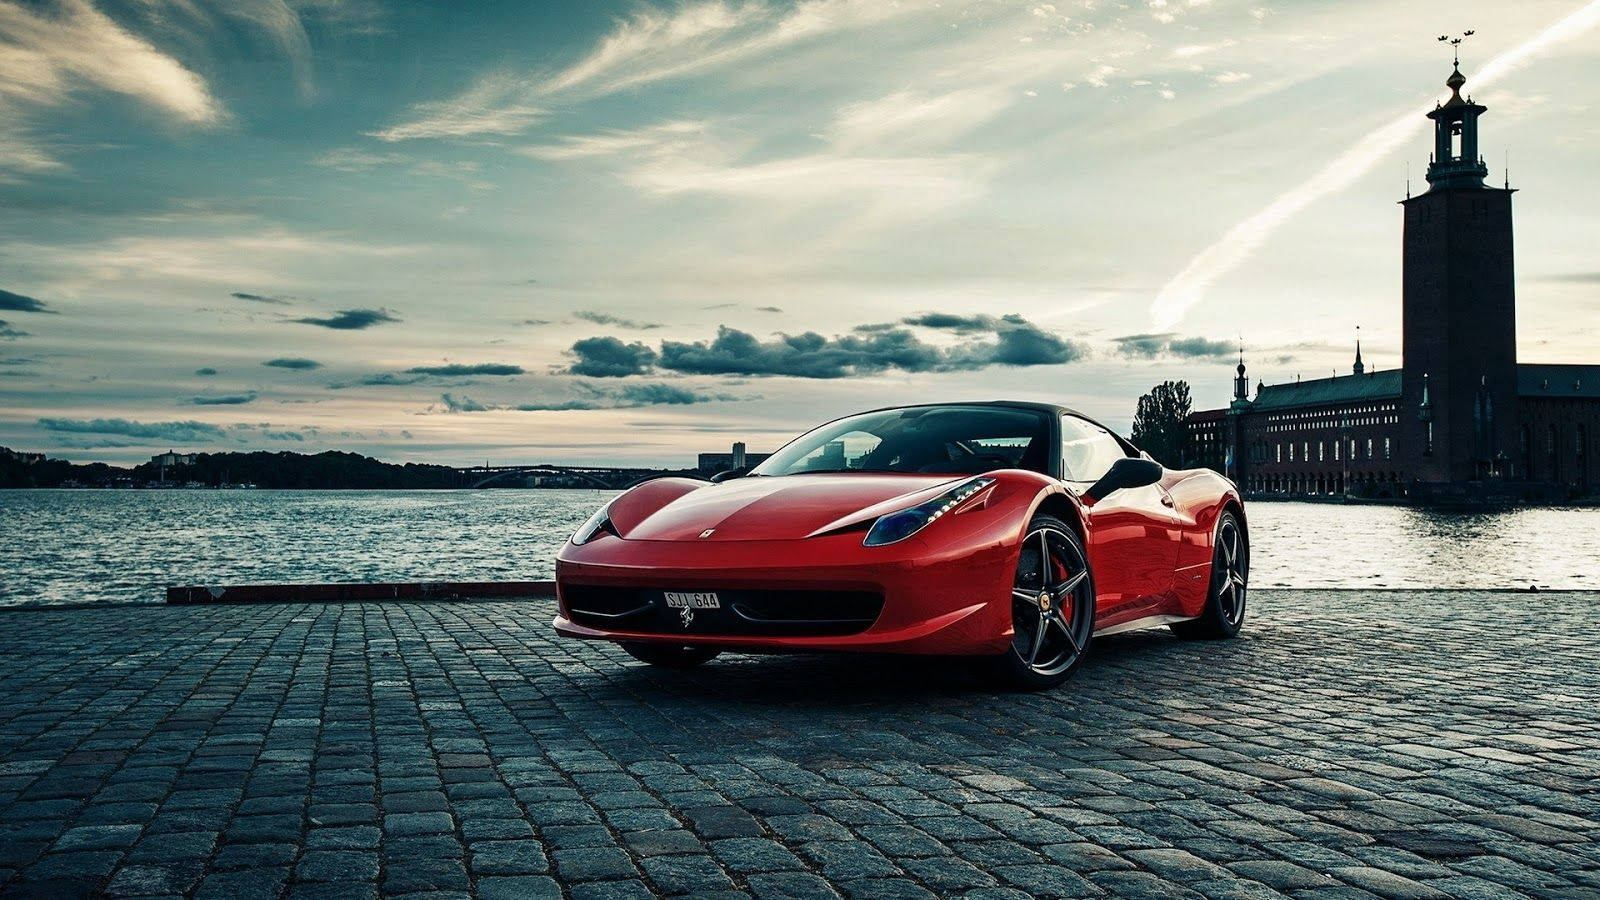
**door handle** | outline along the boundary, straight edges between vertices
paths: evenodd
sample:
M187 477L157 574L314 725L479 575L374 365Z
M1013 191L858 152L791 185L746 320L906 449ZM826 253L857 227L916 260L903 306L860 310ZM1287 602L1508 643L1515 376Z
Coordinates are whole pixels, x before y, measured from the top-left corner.
M1170 494L1164 490L1160 493L1160 500L1163 505L1169 507L1174 507L1175 502Z

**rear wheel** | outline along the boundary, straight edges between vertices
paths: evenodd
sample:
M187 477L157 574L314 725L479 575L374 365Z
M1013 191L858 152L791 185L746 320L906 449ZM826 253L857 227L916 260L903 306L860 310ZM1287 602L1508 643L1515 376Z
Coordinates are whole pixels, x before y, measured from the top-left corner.
M630 641L620 643L621 647L634 658L649 664L668 668L687 669L700 665L711 660L720 654L721 650L713 647L680 645L663 643Z
M1239 632L1244 618L1249 568L1249 548L1242 525L1237 515L1230 510L1220 515L1215 530L1211 579L1206 603L1200 616L1192 620L1174 624L1170 627L1176 635L1185 639L1215 639L1232 638Z
M994 673L1002 683L1017 689L1035 690L1057 686L1071 675L1088 650L1093 628L1095 597L1093 580L1082 544L1068 524L1052 516L1040 515L1031 520L1022 543L1010 601L1014 634L1012 644L1004 654L990 661Z

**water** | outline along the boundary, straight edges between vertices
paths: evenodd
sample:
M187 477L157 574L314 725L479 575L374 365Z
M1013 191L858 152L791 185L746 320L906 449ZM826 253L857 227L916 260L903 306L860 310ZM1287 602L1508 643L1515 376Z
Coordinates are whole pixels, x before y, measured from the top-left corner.
M561 542L611 493L591 490L420 491L22 491L0 491L0 603L160 602L168 584L353 581L548 579ZM1492 513L1440 513L1397 507L1262 502L1250 506L1254 585L1280 587L1528 587L1600 589L1600 509L1522 509Z

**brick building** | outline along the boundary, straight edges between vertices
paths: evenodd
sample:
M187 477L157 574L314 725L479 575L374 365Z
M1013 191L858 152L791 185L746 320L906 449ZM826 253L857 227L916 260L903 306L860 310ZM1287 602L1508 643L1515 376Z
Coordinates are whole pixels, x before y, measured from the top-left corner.
M1358 342L1351 375L1258 386L1252 397L1241 353L1229 408L1197 412L1187 420L1192 459L1233 477L1247 493L1258 495L1345 495L1455 500L1494 496L1551 499L1592 493L1600 484L1595 440L1600 431L1600 365L1537 365L1517 362L1511 187L1486 186L1487 169L1478 150L1478 119L1487 109L1460 94L1466 80L1456 68L1447 81L1452 97L1427 114L1434 124L1434 149L1427 173L1428 191L1403 200L1402 369L1381 372L1364 367Z

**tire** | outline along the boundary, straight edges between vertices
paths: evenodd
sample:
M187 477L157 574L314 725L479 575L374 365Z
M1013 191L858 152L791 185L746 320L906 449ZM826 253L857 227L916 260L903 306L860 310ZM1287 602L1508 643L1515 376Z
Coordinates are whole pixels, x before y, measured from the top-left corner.
M1070 677L1087 654L1094 629L1095 594L1092 575L1084 547L1071 526L1056 517L1040 514L1031 519L1022 541L1010 599L1014 638L1004 654L987 659L988 675L1001 686L1015 690L1034 691L1058 686ZM1040 564L1047 558L1051 566Z
M676 669L689 669L710 661L719 655L723 651L715 647L680 645L664 643L627 641L619 643L623 650L636 659L654 666Z
M1180 638L1192 640L1210 640L1234 638L1241 629L1245 614L1249 565L1248 541L1241 520L1232 510L1225 510L1219 518L1214 531L1212 573L1205 605L1199 617L1171 625L1171 630Z

